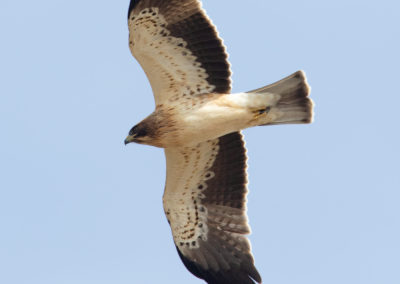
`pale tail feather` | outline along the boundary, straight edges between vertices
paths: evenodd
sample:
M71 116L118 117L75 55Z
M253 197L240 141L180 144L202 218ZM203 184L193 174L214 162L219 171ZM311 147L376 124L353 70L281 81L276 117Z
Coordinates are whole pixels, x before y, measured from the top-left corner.
M313 117L313 102L309 97L310 89L303 71L298 71L293 74L279 81L264 87L248 92L247 93L261 94L268 93L277 94L281 96L280 100L271 108L275 108L283 114L271 123L265 125L278 124L312 123Z

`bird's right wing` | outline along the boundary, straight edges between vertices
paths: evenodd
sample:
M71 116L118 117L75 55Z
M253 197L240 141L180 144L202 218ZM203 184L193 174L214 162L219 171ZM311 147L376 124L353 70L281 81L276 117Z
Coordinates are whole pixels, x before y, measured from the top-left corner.
M230 76L231 72L224 46L214 26L202 8L199 0L131 0L128 15L129 37L129 45L132 53L144 70L151 84L157 106L166 102L173 102L183 98L188 100L194 95L209 93L230 93Z
M197 147L190 147L170 149L165 149L167 165L167 176L165 192L163 197L164 209L172 230L173 238L179 254L186 267L196 276L214 284L248 284L261 283L261 278L254 264L249 241L246 236L251 231L247 222L246 207L247 184L246 163L246 152L241 133L235 132L216 139L200 143Z

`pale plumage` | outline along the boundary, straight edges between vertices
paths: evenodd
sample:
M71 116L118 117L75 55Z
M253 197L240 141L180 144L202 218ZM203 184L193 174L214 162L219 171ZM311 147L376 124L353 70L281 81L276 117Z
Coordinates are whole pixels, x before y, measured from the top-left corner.
M171 227L173 238L179 254L186 267L195 275L210 283L219 284L243 284L261 283L261 278L254 264L249 241L246 236L250 231L247 221L246 210L247 179L246 168L246 152L240 130L259 125L294 123L309 123L312 119L312 101L308 98L309 90L303 71L299 71L284 79L271 85L245 93L231 94L230 67L222 41L198 0L132 0L128 11L129 41L131 52L144 69L153 90L156 106L155 111L131 130L125 143L136 142L165 148L167 167L167 178L163 200L164 210Z

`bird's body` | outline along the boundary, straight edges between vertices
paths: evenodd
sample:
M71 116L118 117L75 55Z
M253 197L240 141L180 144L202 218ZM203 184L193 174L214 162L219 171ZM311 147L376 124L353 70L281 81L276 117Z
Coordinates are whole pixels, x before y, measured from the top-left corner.
M289 94L281 93L270 93L269 90L274 86L268 86L260 91L256 90L246 93L225 94L209 93L191 97L190 100L172 100L163 104L157 105L154 112L141 122L141 125L151 129L152 133L148 132L147 140L137 142L163 148L171 148L196 145L207 140L215 139L224 135L247 128L259 125L286 123L306 123L311 121L310 113L311 103L307 97L309 90L303 72L299 71L277 83L286 86L290 81L293 86L289 84ZM279 103L286 99L290 101L285 105L286 109L279 107ZM286 117L286 116L294 113L294 117ZM293 87L298 93L292 93Z
M308 98L309 88L303 72L299 71L275 83L253 91L231 94L230 68L224 46L215 29L197 0L132 0L128 11L128 22L130 33L129 41L131 52L143 67L152 87L156 105L155 111L131 129L125 143L135 142L165 148L167 176L163 200L164 210L170 225L175 245L184 264L193 274L211 284L246 284L261 283L261 278L254 264L249 242L245 235L251 232L247 222L246 209L247 179L246 166L247 157L241 130L252 126L295 123L309 123L312 119L312 101Z
M157 106L156 110L141 123L147 126L155 132L151 138L143 143L163 148L180 147L194 145L204 141L217 138L226 134L257 125L266 124L274 119L274 113L261 112L271 105L268 103L276 101L278 96L271 94L264 95L254 94L239 93L230 95L212 94L207 94L191 99L191 101L185 104L170 104ZM248 97L255 97L249 100Z

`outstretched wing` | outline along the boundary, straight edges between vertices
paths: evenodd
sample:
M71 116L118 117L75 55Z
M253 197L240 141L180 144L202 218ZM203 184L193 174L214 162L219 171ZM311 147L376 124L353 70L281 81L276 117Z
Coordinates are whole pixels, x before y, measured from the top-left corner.
M183 97L189 98L195 94L210 93L230 93L230 68L224 46L214 26L201 7L201 3L197 0L131 0L128 14L129 38L130 50L144 70L151 84L157 106L169 100L173 102Z
M247 176L246 171L246 151L241 133L235 132L213 140L200 143L197 147L190 147L175 149L165 149L167 164L167 175L166 186L163 200L165 213L170 224L175 244L181 258L188 270L198 277L215 284L252 284L256 282L261 283L261 278L254 264L249 241L246 236L250 231L246 214Z

